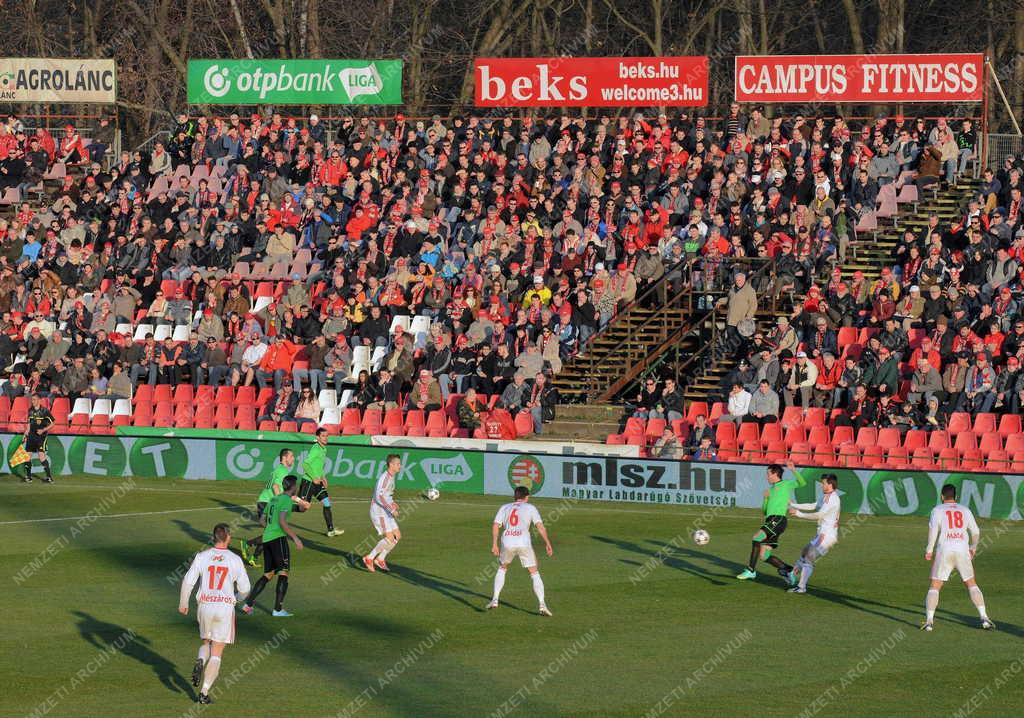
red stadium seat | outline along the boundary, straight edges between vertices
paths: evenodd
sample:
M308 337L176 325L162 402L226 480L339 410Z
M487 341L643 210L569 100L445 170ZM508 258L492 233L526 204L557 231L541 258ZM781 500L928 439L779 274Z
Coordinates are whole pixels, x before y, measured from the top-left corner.
M435 410L428 413L425 429L428 437L447 437L447 419L443 410ZM642 434L639 434L642 442L643 439Z
M891 427L886 427L879 430L877 436L877 445L885 449L891 449L897 447L901 447L902 442L902 438L898 429Z
M719 422L715 429L716 444L720 447L724 442L729 441L736 442L737 434L736 425L731 422Z
M785 443L781 440L770 443L766 448L764 456L764 461L770 463L786 463L789 455Z
M797 406L787 406L784 410L780 422L786 429L792 426L802 426L804 421L804 415L801 407Z
M356 435L360 433L361 429L361 418L359 408L347 408L342 412L341 425L343 435Z
M980 449L968 449L961 455L959 468L963 470L980 470L984 468L984 458Z
M153 389L153 402L170 402L172 399L172 387L167 384L158 384Z
M836 446L841 446L844 444L854 442L854 429L850 426L837 426L833 431L831 443Z
M809 442L812 449L812 464L816 466L831 466L835 464L836 460L834 446L827 440L820 442Z
M905 469L910 468L910 461L907 450L903 448L890 448L885 455L885 466L899 469Z
M926 446L914 448L911 463L911 467L915 469L926 470L933 470L935 467L934 454L932 450Z
M950 447L950 435L948 431L942 430L935 430L930 433L928 444L929 448L938 451Z
M787 443L784 444L788 453L788 458L798 465L808 465L813 464L813 456L811 448L809 444L805 442Z
M638 417L629 417L626 422L625 428L623 433L627 435L638 435L643 436L646 432L646 420Z
M692 401L689 406L685 417L690 423L694 423L697 415L703 415L707 417L709 413L707 402L697 401Z
M813 446L820 444L831 444L831 439L828 427L823 425L819 425L808 428L807 441Z
M383 416L379 409L368 409L363 412L361 427L361 433L365 435L375 435L381 433Z
M848 346L856 342L858 335L858 329L855 327L839 327L837 334L837 343L840 354L844 353Z
M755 423L743 423L739 425L737 432L737 441L740 446L744 446L749 441L756 441L760 443L760 427Z
M255 386L249 385L251 386L240 386L236 387L236 392L234 402L237 405L251 405L255 403L257 398Z
M284 432L297 432L298 429L297 422L288 420L290 421L282 421L279 426L279 431Z
M954 447L962 457L967 451L977 449L977 436L973 431L965 430L956 434Z
M1007 452L1001 449L989 452L986 459L986 467L989 471L1000 472L1006 472L1010 470L1010 463Z
M194 417L194 428L208 429L213 427L214 423L214 407L211 402L210 404L203 404L196 407Z
M608 434L606 438L606 445L624 445L625 441L623 435L619 434Z
M648 420L644 435L646 435L650 443L662 436L666 426L666 419L653 418Z
M516 416L514 421L517 434L520 437L532 435L533 431L533 420L531 415L527 412L519 412Z
M861 462L861 465L868 468L880 468L885 463L884 452L882 448L876 444L864 446Z
M1017 414L1006 414L1000 417L998 431L1004 438L1012 434L1017 434L1022 432L1021 416Z
M928 442L928 432L920 430L909 430L903 438L903 447L907 449L911 453L915 451L919 448L927 446Z
M153 403L153 394L154 386L144 383L136 387L133 397L133 403L137 405L141 403Z
M230 386L220 386L216 388L215 403L219 405L232 405L234 402L234 387Z
M760 463L763 459L763 452L759 439L750 439L739 444L741 448L741 457L743 461L754 463Z
M872 446L878 446L878 431L873 427L862 427L857 433L856 444L862 449Z
M260 422L259 421L258 430L262 432L272 432L277 430L277 423L272 420L264 420Z
M1024 474L1024 454L1010 455L1010 472L1016 474Z
M739 460L740 456L734 441L728 441L719 445L718 454L718 458L720 461L731 462Z
M955 412L950 415L947 431L952 435L971 430L971 417L969 413L965 412Z
M997 432L997 424L996 415L991 413L980 413L974 418L973 429L974 433L980 435L989 432Z
M826 424L826 413L824 408L820 407L811 407L804 416L803 421L804 426L808 428L818 426L822 426Z
M193 388L191 384L184 383L178 385L174 388L173 401L177 404L186 402L190 404L193 402L194 394Z
M723 414L727 413L727 408L725 402L715 402L712 406L708 419L711 424L716 423Z
M423 436L423 433L415 434L409 434L410 430L423 430L425 427L425 411L418 409L407 411L404 420L404 427L406 435L415 436Z
M848 442L839 446L837 450L837 461L840 467L856 467L860 466L860 451L856 444L852 442Z
M783 442L783 433L781 425L778 422L766 424L761 428L761 441L763 446L768 447L770 444Z
M806 443L808 440L806 431L802 425L788 427L785 433L784 439L787 446L792 447L796 444L801 443Z
M938 467L940 471L955 471L959 464L959 457L956 449L952 447L945 447L938 452L937 461Z
M1003 447L1003 438L997 431L990 431L980 435L979 447L983 454L989 456L996 451L1002 451Z
M1011 457L1018 455L1024 455L1024 433L1019 432L1005 436L1006 437L1005 449Z

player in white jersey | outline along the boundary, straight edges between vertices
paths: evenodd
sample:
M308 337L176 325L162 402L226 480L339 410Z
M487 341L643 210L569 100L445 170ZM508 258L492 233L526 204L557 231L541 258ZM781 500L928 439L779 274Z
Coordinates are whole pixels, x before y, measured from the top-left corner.
M921 629L927 631L933 631L934 614L938 604L940 590L954 569L959 573L980 616L982 629L992 629L996 627L987 615L983 595L975 580L972 562L980 539L980 530L973 514L968 507L957 503L955 485L945 484L941 490L943 502L932 510L929 521L929 536L924 560L932 562L930 587L925 599L926 620Z
M385 572L389 571L385 558L395 547L401 538L401 534L397 520L399 508L394 499L395 480L401 469L401 458L396 454L389 454L386 459L386 468L377 481L371 501L370 510L371 521L378 534L382 537L372 551L362 559L367 570L373 572L378 569Z
M800 594L805 593L808 581L814 570L816 561L828 553L838 540L838 529L840 510L840 498L837 490L839 481L834 473L821 474L819 481L822 489L822 497L819 503L790 503L790 514L796 517L818 521L818 531L815 537L804 547L789 576L792 587L788 592ZM794 467L790 466L791 470L795 471Z
M545 602L544 586L537 567L537 562L532 545L530 526L535 525L538 533L545 542L548 557L554 553L539 512L535 507L529 504L529 490L523 486L517 486L514 493L515 501L502 506L495 516L492 526L492 555L499 557L499 565L494 580L494 590L492 599L486 608L493 609L499 607L499 597L505 581L506 572L513 559L518 557L522 566L528 570L531 576L534 592L539 602L539 614L546 616L552 615ZM501 545L499 549L499 534L501 538Z
M198 580L200 586L196 595L199 630L202 641L192 675L193 686L201 687L198 702L205 704L212 703L209 692L219 673L221 658L225 645L233 643L235 636L235 603L250 592L250 582L241 559L228 549L231 538L228 524L220 523L213 528L213 547L198 553L182 581L178 611L183 615L188 615L190 597Z

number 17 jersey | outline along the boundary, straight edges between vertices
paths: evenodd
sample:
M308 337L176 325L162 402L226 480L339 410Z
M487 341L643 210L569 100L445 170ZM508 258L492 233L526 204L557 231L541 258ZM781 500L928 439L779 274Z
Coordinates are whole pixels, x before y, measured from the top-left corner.
M502 546L509 548L519 548L531 546L530 525L543 523L538 510L531 504L520 501L516 501L502 506L495 515L494 522L502 527Z

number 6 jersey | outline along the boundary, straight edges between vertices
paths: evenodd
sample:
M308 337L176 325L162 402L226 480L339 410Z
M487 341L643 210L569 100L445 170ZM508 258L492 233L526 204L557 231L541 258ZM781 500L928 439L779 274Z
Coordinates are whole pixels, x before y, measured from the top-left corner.
M520 501L516 501L502 506L495 515L494 522L502 527L502 546L511 548L531 547L530 525L543 523L538 510L531 504Z

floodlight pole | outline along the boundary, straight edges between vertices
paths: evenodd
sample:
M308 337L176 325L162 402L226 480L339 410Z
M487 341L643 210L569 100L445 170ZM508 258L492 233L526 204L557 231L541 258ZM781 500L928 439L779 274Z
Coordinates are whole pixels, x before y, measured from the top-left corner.
M1009 115L1017 135L1020 136L1024 135L1007 99L1004 92L997 74L994 69L988 57L986 57L985 62L986 66L995 85L1003 104Z

